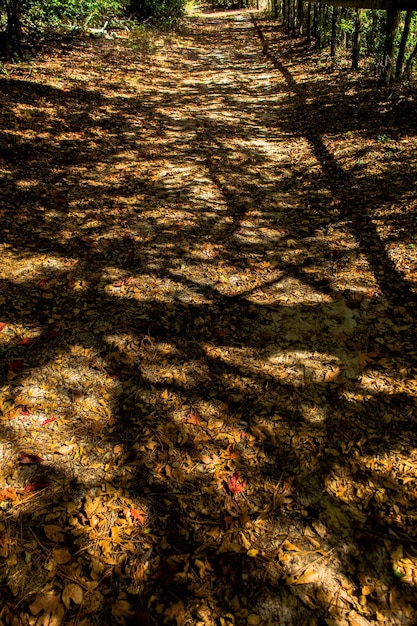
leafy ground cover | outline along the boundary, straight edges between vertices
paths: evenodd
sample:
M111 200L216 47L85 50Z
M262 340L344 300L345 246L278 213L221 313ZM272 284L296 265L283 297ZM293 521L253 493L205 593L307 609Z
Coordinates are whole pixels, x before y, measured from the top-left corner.
M125 34L113 40L75 40L1 77L1 263L0 579L2 624L79 624L318 625L415 624L417 568L416 497L416 355L415 330L417 261L415 108L412 98L376 91L373 84L289 39L271 23L244 12L193 17L183 34L132 45Z

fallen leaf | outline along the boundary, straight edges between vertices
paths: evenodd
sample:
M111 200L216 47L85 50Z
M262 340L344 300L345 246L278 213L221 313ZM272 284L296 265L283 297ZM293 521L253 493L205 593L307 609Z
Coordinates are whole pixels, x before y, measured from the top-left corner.
M62 593L62 601L66 608L69 609L71 605L71 600L74 604L79 605L83 602L83 589L79 585L74 583L69 583L64 589Z
M55 525L45 525L43 529L45 534L47 538L55 543L63 542L65 538L65 533L61 526Z
M12 500L16 499L17 495L16 490L15 488L8 487L1 490L0 491L0 502L8 500Z
M27 338L23 338L20 342L21 345L31 345L35 342L35 338L29 337L25 337Z
M130 508L130 514L133 520L138 522L143 525L145 524L145 518L143 514L144 513L142 513L136 509L132 508Z
M72 560L72 556L68 548L56 548L52 551L52 555L56 563L60 565L68 563Z
M173 604L165 610L165 615L170 621L175 620L176 626L183 626L185 623L185 607L183 601L179 601Z
M24 361L20 360L15 360L13 361L8 363L8 367L11 372L16 373L20 373L24 370L25 365Z
M36 476L31 479L33 480L25 487L26 492L27 491L38 491L44 489L48 486L50 485L50 481L48 481L45 477L41 476Z
M191 411L186 418L184 418L183 422L186 423L196 424L200 424L200 420L201 421L197 412L193 411Z
M33 616L39 616L36 622L36 626L60 626L65 615L65 610L58 595L50 594L52 595L39 596L29 607L29 608Z
M50 423L51 423L55 422L57 418L56 417L52 417L44 420L41 424L41 426L44 426Z
M240 476L239 472L235 471L227 480L227 485L232 495L235 495L243 491L246 485L246 481L244 480L240 480Z
M291 576L287 578L287 584L293 586L298 585L302 585L312 583L317 581L319 577L319 573L316 571L311 569L307 569L300 577L295 576Z
M43 460L41 457L35 454L25 453L21 453L19 456L19 462L23 464L38 464L42 462Z

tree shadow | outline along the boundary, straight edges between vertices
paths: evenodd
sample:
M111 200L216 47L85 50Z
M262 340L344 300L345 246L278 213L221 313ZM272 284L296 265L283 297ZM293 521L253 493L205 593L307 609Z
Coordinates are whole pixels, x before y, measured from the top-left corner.
M87 87L54 87L39 80L2 80L1 164L4 186L1 210L2 256L2 425L4 485L18 489L15 499L6 499L1 513L2 585L7 603L26 610L36 596L52 591L60 601L69 581L83 589L83 603L69 602L65 620L108 623L248 623L248 615L260 615L266 624L320 624L353 611L373 620L378 610L389 621L401 610L405 623L415 604L412 572L406 569L414 559L413 507L415 414L414 286L393 261L373 219L374 194L402 176L403 160L367 179L367 188L330 153L320 133L369 129L362 118L344 115L354 98L343 94L325 118L321 101L308 102L282 61L274 60L285 80L261 58L249 21L230 19L223 38L220 19L205 18L188 33L187 47L174 47L154 78L135 78L135 55L124 50L126 73L115 66L111 84L97 87L94 64L105 48L90 42ZM397 203L413 188L413 181L404 179L389 201ZM41 464L21 462L21 453L37 453L44 459ZM324 83L311 76L307 90L321 93ZM406 228L389 235L407 241ZM31 492L38 476L48 483ZM234 494L233 479L243 488Z

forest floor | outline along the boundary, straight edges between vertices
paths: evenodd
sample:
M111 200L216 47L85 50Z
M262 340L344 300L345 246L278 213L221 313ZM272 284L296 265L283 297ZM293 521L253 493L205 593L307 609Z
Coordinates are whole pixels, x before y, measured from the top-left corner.
M78 39L47 49L26 64L5 67L0 83L1 360L0 437L0 619L1 625L187 624L228 626L414 624L417 612L416 435L417 140L415 101L404 92L376 91L373 78L351 72L343 58L329 59L260 17L234 12L193 16L181 34L155 36L137 32L112 40Z

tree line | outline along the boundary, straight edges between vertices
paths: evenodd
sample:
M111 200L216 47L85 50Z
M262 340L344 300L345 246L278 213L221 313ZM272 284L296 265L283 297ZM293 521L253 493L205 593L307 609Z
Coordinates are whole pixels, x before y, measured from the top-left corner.
M318 1L294 0L268 0L270 15L284 25L290 35L304 37L321 49L328 48L330 56L335 57L339 51L350 52L352 70L358 69L362 59L373 67L381 86L411 78L417 56L417 10L397 10L403 6L413 6L413 0L396 0L396 4L390 4L383 0L328 0L329 4ZM0 55L10 60L24 58L24 38L34 37L51 29L64 28L70 29L100 28L106 21L130 17L147 24L172 25L182 18L187 0L82 0L0 0ZM213 8L243 8L251 4L259 6L259 0L209 0ZM386 10L375 8L359 8L364 5L389 6Z
M409 10L401 11L394 5L386 10L357 8L352 7L327 4L320 2L306 2L302 0L271 0L271 14L282 22L290 34L304 37L321 49L328 48L330 56L335 57L338 50L349 51L351 56L351 66L353 70L358 69L361 59L370 61L381 85L388 85L394 82L410 78L417 55L417 11ZM353 1L349 4L367 4Z
M183 16L186 0L28 0L0 0L0 57L9 60L16 60L24 58L26 52L25 43L49 32L65 29L70 32L82 30L88 28L100 28L107 22L111 24L120 20L132 19L147 23L169 25L177 22Z

